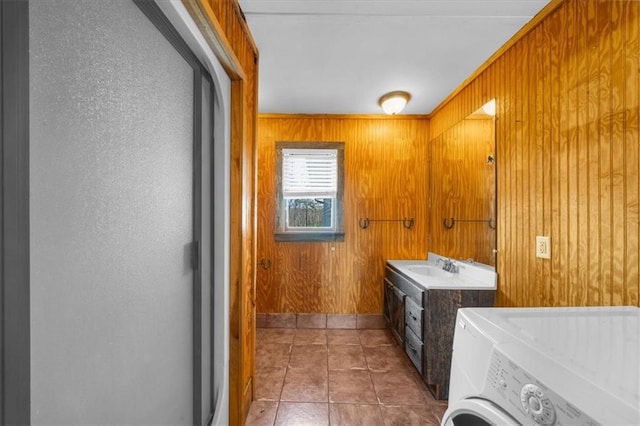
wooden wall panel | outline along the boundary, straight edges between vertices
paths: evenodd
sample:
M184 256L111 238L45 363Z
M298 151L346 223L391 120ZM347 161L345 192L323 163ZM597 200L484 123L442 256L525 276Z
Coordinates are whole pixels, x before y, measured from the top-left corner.
M374 116L295 116L265 115L259 117L258 128L258 258L271 261L271 267L267 269L259 268L256 300L258 312L337 313L382 313L384 264L386 259L425 259L427 240L427 198L428 188L427 145L429 138L429 123L425 117L412 117L382 118ZM344 213L345 241L330 243L318 242L310 243L274 242L275 152L275 141L343 141L345 145L345 162ZM368 229L360 229L358 219L367 217L373 219L395 219L413 216L415 225L410 231L397 222L372 222Z
M640 305L639 217L639 68L638 20L640 2L633 0L567 0L554 2L554 10L441 106L431 116L431 133L435 138L490 99L497 99L498 259L499 288L497 303L504 306ZM553 257L549 260L535 258L535 235L551 235Z
M458 259L471 259L486 264L494 264L494 255L493 250L496 246L496 231L490 227L488 223L474 223L456 222L452 229L447 229L443 223L444 218L450 223L452 217L456 220L485 220L492 219L492 224L495 228L495 165L487 165L487 157L495 152L495 126L493 118L487 119L468 118L462 121L433 140L430 144L432 170L430 188L430 214L429 251L442 255Z

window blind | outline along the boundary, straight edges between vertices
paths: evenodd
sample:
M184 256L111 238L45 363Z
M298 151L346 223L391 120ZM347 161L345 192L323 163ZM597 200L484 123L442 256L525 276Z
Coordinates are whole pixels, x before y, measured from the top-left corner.
M331 198L336 196L338 179L337 150L333 149L283 149L282 189L284 198L299 198L306 197Z

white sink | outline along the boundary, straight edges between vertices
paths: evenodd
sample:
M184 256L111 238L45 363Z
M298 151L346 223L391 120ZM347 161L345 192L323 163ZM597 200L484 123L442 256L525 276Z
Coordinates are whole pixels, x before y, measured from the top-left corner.
M452 260L458 269L458 273L452 273L442 269L443 261L448 260L448 258L429 252L427 260L387 260L388 264L405 276L425 289L461 289L484 290L495 290L497 287L497 275L493 266L485 265L476 262L472 263L456 260Z
M418 275L428 277L433 277L451 279L455 278L455 274L446 271L433 265L425 263L423 264L410 264L406 266L406 269Z

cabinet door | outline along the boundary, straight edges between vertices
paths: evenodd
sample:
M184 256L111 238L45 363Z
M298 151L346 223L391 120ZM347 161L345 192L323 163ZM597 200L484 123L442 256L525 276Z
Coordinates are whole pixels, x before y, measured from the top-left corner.
M393 294L393 285L390 281L385 278L384 281L384 316L389 327L391 326L391 313L394 299Z
M391 314L391 328L392 332L398 343L402 345L404 341L405 315L405 294L401 290L394 286L393 291L393 304Z

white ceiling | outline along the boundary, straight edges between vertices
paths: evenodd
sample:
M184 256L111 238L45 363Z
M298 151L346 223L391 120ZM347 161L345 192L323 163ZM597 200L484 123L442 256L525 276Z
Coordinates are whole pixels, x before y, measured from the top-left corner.
M386 91L407 90L413 97L403 113L428 114L550 1L548 0L239 0L260 53L259 82L259 112L264 113L312 113L377 114L382 113L376 102Z

